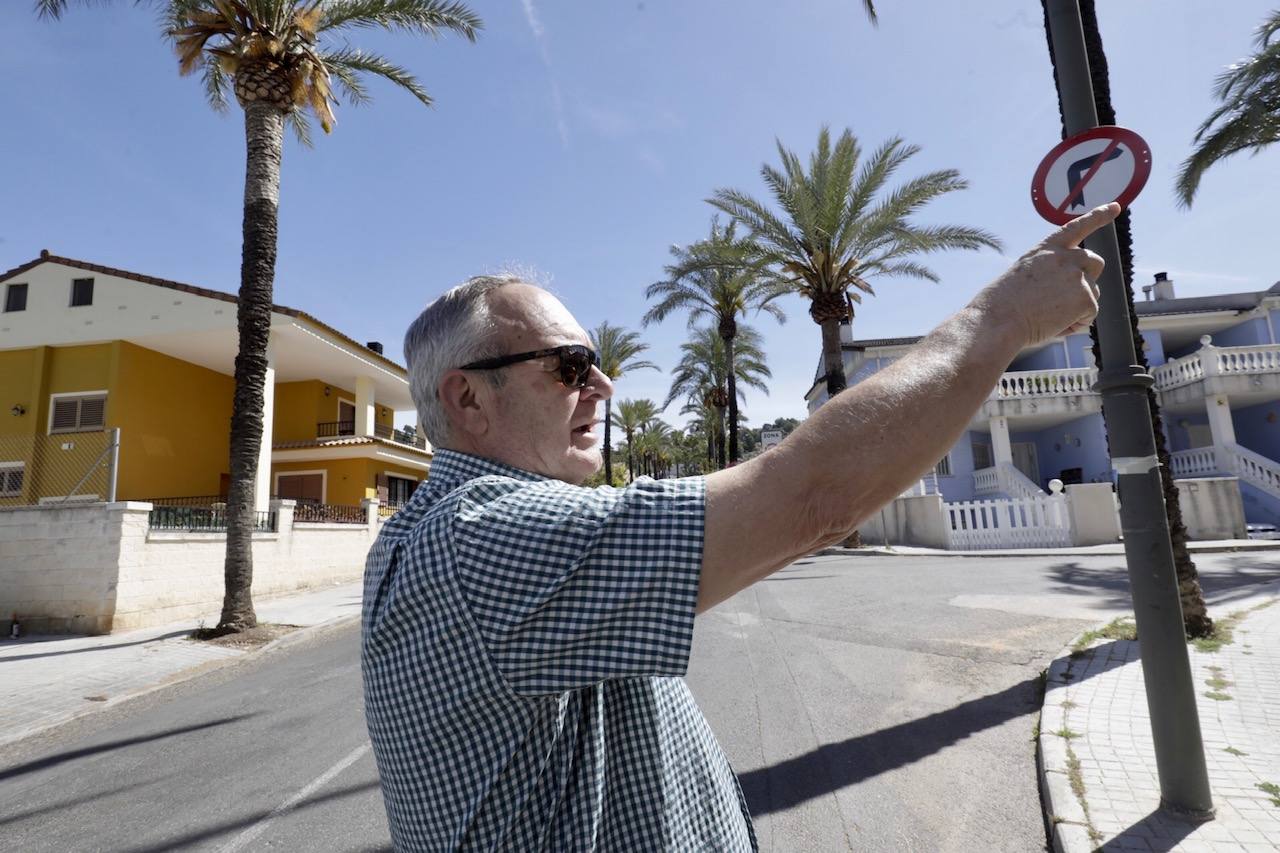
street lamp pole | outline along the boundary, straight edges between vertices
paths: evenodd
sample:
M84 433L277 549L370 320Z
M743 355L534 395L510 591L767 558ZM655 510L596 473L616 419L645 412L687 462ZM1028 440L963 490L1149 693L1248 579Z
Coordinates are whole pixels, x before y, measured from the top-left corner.
M1084 246L1104 258L1106 268L1099 282L1101 293L1097 327L1102 359L1097 387L1101 394L1112 462L1117 472L1121 522L1161 792L1161 808L1189 819L1206 820L1214 816L1183 621L1147 394L1154 380L1143 372L1136 355L1115 226L1108 224L1087 238ZM1046 0L1047 15L1058 73L1058 82L1067 136L1099 126L1077 0Z

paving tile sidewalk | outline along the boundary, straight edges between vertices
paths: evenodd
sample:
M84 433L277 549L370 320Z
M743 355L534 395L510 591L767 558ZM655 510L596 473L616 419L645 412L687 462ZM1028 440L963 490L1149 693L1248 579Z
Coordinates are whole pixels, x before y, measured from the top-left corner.
M34 635L16 640L0 639L0 740L0 747L170 683L183 680L263 650L241 650L190 641L185 637L200 623L201 617L173 624L95 637ZM359 616L362 584L357 581L254 602L259 621L316 628ZM306 631L295 631L270 645L275 646L296 642ZM202 617L206 625L216 625L219 614L215 611Z
M1244 613L1234 630L1234 641L1211 653L1189 648L1216 819L1199 825L1177 821L1157 811L1159 790L1142 670L1136 641L1103 641L1074 659L1064 651L1049 669L1040 733L1041 780L1046 810L1054 821L1054 849L1060 851L1280 851L1280 789L1263 787L1280 784L1280 585L1273 585L1262 595L1212 610L1214 619Z

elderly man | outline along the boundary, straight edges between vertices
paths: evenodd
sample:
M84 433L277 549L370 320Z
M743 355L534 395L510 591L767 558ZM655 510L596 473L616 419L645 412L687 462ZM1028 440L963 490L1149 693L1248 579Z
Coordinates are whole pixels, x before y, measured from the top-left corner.
M597 404L613 393L583 329L551 294L512 277L480 277L454 288L431 304L408 330L405 346L412 390L424 430L437 447L429 479L386 525L368 558L364 592L362 659L368 722L395 846L401 850L755 850L749 811L730 765L684 683L695 616L802 556L840 539L926 471L956 440L1018 350L1091 322L1102 260L1077 244L1117 214L1115 205L1096 209L1051 235L899 361L829 401L772 452L710 476L654 481L644 477L622 489L580 486L600 465Z

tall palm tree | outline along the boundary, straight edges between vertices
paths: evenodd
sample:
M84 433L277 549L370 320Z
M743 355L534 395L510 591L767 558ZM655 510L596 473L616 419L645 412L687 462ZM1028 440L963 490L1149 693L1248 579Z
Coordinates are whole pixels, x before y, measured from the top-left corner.
M875 295L869 280L878 277L908 277L938 282L938 276L918 259L921 255L948 249L1000 248L999 240L987 232L964 226L932 226L913 223L910 218L935 199L968 186L956 170L937 170L909 180L890 191L885 188L896 171L921 149L898 138L890 139L860 164L861 150L852 132L846 129L832 147L829 130L823 127L806 169L799 157L777 142L781 169L765 164L760 172L778 210L737 189L718 189L707 202L746 225L759 257L780 283L810 299L809 316L820 326L828 396L834 396L846 387L839 333L840 324L851 321L862 294Z
M1274 10L1255 32L1256 53L1231 65L1217 78L1214 93L1220 104L1199 127L1194 138L1196 149L1184 163L1177 180L1177 192L1181 206L1190 207L1203 174L1211 165L1241 151L1257 153L1267 146L1280 141L1280 53L1280 40L1272 41L1280 29L1280 10Z
M707 319L714 324L725 345L728 385L729 460L736 463L739 459L739 431L735 372L733 368L738 315L745 317L751 310L768 312L781 323L786 321L785 313L772 301L787 292L773 278L763 275L753 258L752 245L737 238L735 221L722 229L713 217L708 237L690 247L672 246L673 262L665 267L666 279L650 285L646 290L646 299L660 299L644 316L643 323L660 322L677 309L686 311L689 327Z
M634 449L635 435L643 430L657 418L658 408L651 399L632 400L624 399L619 401L616 412L612 415L613 424L623 430L627 446L627 459L629 478L635 480Z
M638 358L639 354L649 349L648 344L641 342L638 333L627 331L621 327L611 325L605 320L590 332L600 359L600 370L613 381L621 378L625 373L640 369L658 369L654 363ZM605 400L604 435L604 456L605 482L612 484L612 440L611 436L612 416L612 398Z
M724 468L727 463L725 449L725 413L729 403L728 379L729 369L725 344L718 331L709 327L694 328L689 340L681 344L681 358L672 373L672 384L663 408L678 398L684 398L689 405L701 404L712 407L716 414L716 444L719 467ZM764 380L771 377L761 346L761 335L754 329L742 323L738 328L735 360L732 368L735 380L735 397L743 398L743 387L753 387L768 395L768 387Z
M344 39L350 30L376 27L433 37L450 30L473 41L482 25L478 17L458 0L137 0L159 8L165 36L174 44L182 76L201 71L206 98L217 111L227 110L229 90L244 112L247 154L241 270L237 315L239 339L235 368L231 432L224 600L218 630L237 631L257 625L251 596L252 570L251 534L255 509L255 485L263 428L264 391L277 246L279 183L285 122L289 123L303 144L310 144L309 111L327 134L334 124L334 86L352 106L370 100L363 79L367 74L389 80L429 107L432 98L409 72L380 55L350 46ZM57 18L68 4L66 0L36 0L36 10L42 17Z
M1213 624L1208 614L1198 576L1198 571L1187 547L1188 535L1181 513L1179 493L1174 482L1158 397L1150 386L1146 392L1161 475L1166 512L1178 581L1185 631L1188 637L1205 637L1213 632ZM1080 0L1079 6L1097 116L1100 124L1116 124L1116 112L1110 96L1109 71L1096 14L1094 0ZM1144 373L1150 373L1150 368L1133 301L1133 247L1130 210L1125 209L1114 222L1120 250L1128 314L1135 352ZM1047 42L1056 88L1059 80L1046 3L1041 0ZM1096 322L1090 328L1093 356L1097 364L1103 363ZM1059 107L1063 139L1067 135L1059 90Z

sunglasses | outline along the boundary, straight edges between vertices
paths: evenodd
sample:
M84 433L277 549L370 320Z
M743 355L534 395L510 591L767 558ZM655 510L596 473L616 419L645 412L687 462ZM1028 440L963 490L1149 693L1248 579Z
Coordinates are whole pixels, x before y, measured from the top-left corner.
M517 363L541 358L555 356L558 360L557 372L560 381L567 387L580 389L586 387L592 366L600 367L600 360L598 354L588 347L581 345L565 345L546 349L479 360L462 366L461 370L497 369Z

